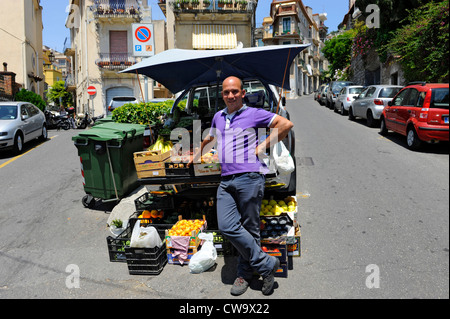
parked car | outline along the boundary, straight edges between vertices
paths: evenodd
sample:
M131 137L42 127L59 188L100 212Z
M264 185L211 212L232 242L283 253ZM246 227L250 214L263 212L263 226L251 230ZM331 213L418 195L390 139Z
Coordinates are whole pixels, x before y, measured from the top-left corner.
M434 143L442 141L449 141L449 84L429 84L423 83L411 83L401 90L385 108L381 116L381 123L380 134L385 135L391 130L406 136L407 147L413 150L419 149L423 142Z
M327 86L325 85L327 84L324 84L320 85L318 89L315 91L314 98L315 101L319 101L320 97L320 96L322 92L323 87Z
M329 88L326 95L326 106L331 109L335 108L334 107L334 103L335 103L341 89L346 86L356 85L356 83L348 81L333 81L329 83Z
M378 123L383 110L397 93L402 89L402 86L390 85L371 85L364 90L361 94L355 97L349 108L349 119L353 120L357 117L367 120L367 125L370 127L374 127Z
M337 99L335 103L334 109L336 112L340 112L343 115L347 114L348 111L351 104L354 100L354 97L359 95L365 88L364 86L347 86L343 88L342 88Z
M44 113L31 103L25 102L0 102L0 150L8 149L12 149L16 154L20 154L23 150L23 144L39 137L43 140L47 140L47 132L46 119Z
M108 106L107 115L110 115L113 111L116 108L128 103L138 103L138 101L135 97L129 96L118 96L112 98Z
M319 104L322 105L326 105L326 100L327 94L329 87L328 83L327 85L325 85L322 89L319 99Z

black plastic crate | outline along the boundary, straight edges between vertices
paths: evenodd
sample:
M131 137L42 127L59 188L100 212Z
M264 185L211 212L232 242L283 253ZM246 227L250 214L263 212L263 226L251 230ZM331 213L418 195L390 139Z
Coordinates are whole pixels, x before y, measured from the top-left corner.
M188 168L187 163L178 163L180 164L167 162L165 164L166 176L176 177L175 176L181 177L190 176L194 176L194 173L193 166L189 167Z
M161 209L164 210L170 209L174 209L174 201L172 195L156 195L148 193L145 193L139 197L135 201L135 207L138 212L142 212L145 210Z
M126 247L125 249L126 261L128 266L129 274L132 275L159 275L168 261L166 249L166 245L164 242L161 247L153 248L136 248Z
M151 220L150 219L140 218L137 217L140 215L140 212L135 212L129 217L129 221L128 222L131 229L133 229L135 224L138 220L140 221L140 225L145 227L148 226L153 226L157 229L158 233L162 239L165 238L165 229L171 229L174 224L151 223L146 223ZM156 222L160 220L158 219L156 220L152 220L152 222Z
M115 237L109 236L106 238L107 242L109 256L110 262L126 262L125 247L129 246L131 239L132 229L129 224L127 227L119 236Z

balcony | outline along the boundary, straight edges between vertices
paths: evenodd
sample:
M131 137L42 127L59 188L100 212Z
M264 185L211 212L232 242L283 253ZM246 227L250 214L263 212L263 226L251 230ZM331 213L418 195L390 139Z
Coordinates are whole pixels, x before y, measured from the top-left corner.
M118 71L123 70L137 63L139 61L132 54L128 53L100 53L100 58L95 61L96 65L105 70L109 70Z
M294 29L279 31L278 30L274 32L273 37L278 38L296 38L300 39L300 29L297 27L294 28Z
M251 0L172 0L170 1L168 0L169 5L173 12L178 13L222 13L227 14L235 12L240 13L251 13L255 11L256 7L256 3Z
M68 92L72 92L76 91L76 84L74 78L72 74L68 74L66 78L65 79L65 88Z
M122 20L140 21L141 9L137 0L96 0L94 4L91 8L96 19L103 20L120 19Z

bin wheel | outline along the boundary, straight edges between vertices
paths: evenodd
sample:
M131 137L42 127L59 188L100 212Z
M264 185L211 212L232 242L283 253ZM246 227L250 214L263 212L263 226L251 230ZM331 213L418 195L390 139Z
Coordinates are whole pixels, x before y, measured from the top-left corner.
M95 200L93 196L89 194L86 194L82 199L82 203L84 207L91 209L95 206Z

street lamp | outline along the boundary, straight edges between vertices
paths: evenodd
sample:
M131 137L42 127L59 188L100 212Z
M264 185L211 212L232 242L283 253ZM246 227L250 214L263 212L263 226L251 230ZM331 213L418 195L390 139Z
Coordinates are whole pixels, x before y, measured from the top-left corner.
M55 62L55 56L51 50L49 56L48 54L49 62L51 63Z

